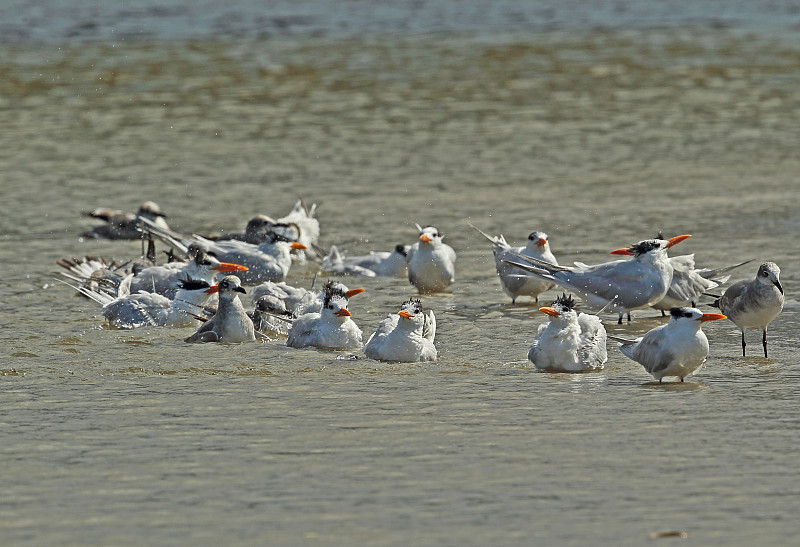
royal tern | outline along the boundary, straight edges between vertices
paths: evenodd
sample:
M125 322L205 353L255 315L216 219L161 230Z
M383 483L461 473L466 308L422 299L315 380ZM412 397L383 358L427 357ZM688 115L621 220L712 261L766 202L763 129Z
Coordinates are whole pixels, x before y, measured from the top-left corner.
M762 340L765 359L767 355L767 330L768 326L782 310L784 302L784 290L780 282L780 269L774 262L766 262L760 266L755 279L739 281L728 287L725 291L712 305L719 308L724 314L740 328L742 336L742 356L746 354L745 330L749 328L761 328L763 333Z
M265 295L271 295L283 301L285 309L289 312L297 316L307 313L320 312L322 308L327 288L336 288L342 291L348 300L355 295L364 292L363 288L350 289L340 281L330 280L324 286L322 292L289 285L284 282L277 283L267 282L261 284L252 289L252 297L254 302Z
M335 286L326 286L323 307L319 313L307 313L297 318L289 328L287 346L299 348L310 346L327 349L357 349L362 347L362 333L353 321L347 307L348 301L344 291Z
M433 311L423 312L421 303L419 299L410 299L402 304L400 311L381 321L376 331L371 336L364 347L364 352L367 357L378 360L387 361L415 362L422 361L434 361L437 357L437 351L434 345L436 321Z
M238 343L256 340L256 335L253 323L244 308L238 297L239 293L246 294L245 290L241 285L240 279L234 275L228 275L218 283L219 303L215 315L204 323L200 327L194 334L184 340L189 343L204 342Z
M573 291L582 297L591 308L619 312L618 321L621 325L624 313L650 306L659 301L666 295L672 276L673 270L665 250L690 237L683 234L666 240L656 239L644 240L630 247L614 250L610 254L633 255L634 259L613 261L592 266L557 266L525 255L515 254L516 259L503 261L530 272L531 275Z
M538 309L549 316L549 322L539 325L537 335L530 348L528 358L537 368L555 372L576 372L602 369L607 360L606 339L606 331L600 319L596 316L583 313L578 314L574 309L575 303L572 297L563 294L549 307L543 307Z
M670 321L649 331L642 337L632 341L612 336L611 338L618 341L618 347L623 354L644 366L645 370L661 383L665 376L678 376L683 383L685 377L699 369L706 360L709 352L709 341L701 328L702 323L726 318L723 314L702 313L698 308L672 308Z
M445 289L454 282L456 254L452 247L442 242L443 236L436 228L431 226L423 228L416 224L419 231L419 240L408 250L408 280L422 293L437 292Z
M306 246L301 252L295 255L298 259L302 260L306 257L315 258L324 254L318 246L320 231L319 221L315 218L316 204L313 204L309 209L301 197L295 204L290 213L285 216L278 219L278 223L296 226L299 231L296 241Z
M119 287L120 296L114 296L101 290L91 290L84 287L77 288L81 293L102 305L102 313L107 322L121 329L133 329L146 326L177 327L195 326L199 323L196 318L210 297L216 290L216 286L211 286L204 280L183 279L180 283L180 287L174 299L170 299L160 294L145 292L130 293L130 281L133 277L129 275Z
M558 264L556 259L550 250L547 233L535 231L530 234L524 247L511 247L506 241L502 234L496 237L489 235L471 224L469 225L491 242L497 271L503 290L512 300L512 305L519 296L528 296L538 303L538 295L552 287L554 283L546 282L526 275L524 271L505 262L505 259L513 260L514 254L519 254L536 258L554 265Z
M84 215L103 220L106 224L98 225L80 235L83 237L98 239L126 240L141 239L142 234L138 227L142 218L149 220L160 227L167 229L166 217L155 202L146 201L140 205L136 213L126 212L104 208L98 208L93 211L84 213Z
M353 265L370 270L378 276L385 277L407 277L407 258L409 246L398 244L390 251L372 251L367 255L347 257L343 255L342 262L348 265Z
M661 311L663 317L673 307L693 307L704 292L711 290L726 282L731 277L727 272L753 261L749 260L730 266L713 269L704 268L700 269L695 268L694 254L668 258L673 268L673 276L667 293L663 299L656 303L652 307Z
M349 262L345 262L337 247L334 244L330 249L329 253L323 258L321 268L325 273L336 275L358 275L368 277L376 277L376 273L369 269Z

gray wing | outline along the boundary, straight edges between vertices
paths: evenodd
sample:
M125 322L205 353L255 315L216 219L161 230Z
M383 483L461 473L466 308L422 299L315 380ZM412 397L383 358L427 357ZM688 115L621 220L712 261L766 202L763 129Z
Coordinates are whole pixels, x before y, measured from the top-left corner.
M663 344L662 330L665 326L663 325L648 332L636 346L633 351L634 360L642 364L647 371L651 373L655 373L665 369L674 358L670 349Z
M578 317L578 323L581 329L580 346L581 361L593 368L598 368L607 361L607 356L606 343L607 339L606 332L601 320L597 316L581 313Z

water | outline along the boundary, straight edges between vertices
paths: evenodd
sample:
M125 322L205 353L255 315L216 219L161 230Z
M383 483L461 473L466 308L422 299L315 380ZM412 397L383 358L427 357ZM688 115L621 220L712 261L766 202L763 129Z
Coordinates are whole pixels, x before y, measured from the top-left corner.
M80 2L99 21L92 36L60 34L59 27L85 22L83 7L70 19L39 18L44 31L4 41L0 58L0 230L6 283L0 290L2 399L0 528L4 544L92 544L453 545L641 545L654 532L682 530L694 545L784 545L800 532L797 447L798 233L797 163L800 46L775 30L792 25L789 8L765 22L735 3L723 26L679 3L669 24L656 28L644 15L616 24L501 25L443 10L439 28L400 29L356 18L350 33L334 25L275 36L217 31L210 27L151 30L138 40L108 38L115 13ZM440 360L433 364L390 364L268 344L188 346L181 341L192 329L119 331L103 328L95 306L55 280L55 259L86 254L126 257L139 253L137 243L79 241L76 235L92 223L78 212L103 205L131 208L155 198L178 229L199 233L240 228L253 213L284 214L299 196L318 203L324 241L354 254L414 240L413 222L437 225L460 256L452 292L422 298L437 313ZM530 305L511 306L498 285L488 244L465 221L519 243L534 229L545 230L561 263L607 261L609 251L657 232L694 234L673 251L696 254L700 266L715 267L751 258L778 262L787 294L787 307L770 328L770 359L761 358L758 333L748 335L752 357L740 358L739 332L729 321L706 324L712 352L706 366L683 385L654 386L642 368L611 348L604 372L578 375L540 374L525 359L532 334L545 317ZM367 335L413 291L404 280L364 279L350 309ZM634 337L664 321L647 310L620 327L609 317L608 332ZM314 270L297 266L288 281L308 285ZM573 21L595 21L597 12L585 8ZM753 276L756 266L744 266L733 279ZM634 2L625 13L649 13ZM170 15L148 14L167 26ZM740 22L769 23L769 31ZM400 9L396 20L416 20Z

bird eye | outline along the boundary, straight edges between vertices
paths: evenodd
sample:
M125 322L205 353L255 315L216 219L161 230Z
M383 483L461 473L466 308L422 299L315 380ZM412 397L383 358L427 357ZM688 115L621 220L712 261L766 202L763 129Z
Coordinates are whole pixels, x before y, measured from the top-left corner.
M764 277L768 277L768 273L766 270L762 272L762 276Z

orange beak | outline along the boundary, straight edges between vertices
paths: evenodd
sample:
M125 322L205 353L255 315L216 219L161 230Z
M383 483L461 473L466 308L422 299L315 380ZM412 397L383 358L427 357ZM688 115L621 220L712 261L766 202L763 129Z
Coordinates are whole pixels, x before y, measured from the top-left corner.
M703 316L698 319L702 322L718 320L727 318L725 317L727 316L723 314L709 313L704 313Z
M292 250L295 250L306 249L308 248L304 245L298 242L292 242L290 246Z
M218 285L215 285L211 286L207 289L204 292L208 294L212 294L218 292Z
M421 234L419 237L420 241L422 241L428 243L432 241L430 237L426 234Z
M362 288L358 288L356 289L352 289L345 292L345 295L347 299L349 299L353 296L365 291L366 290Z
M347 317L351 316L351 313L346 309L343 308L338 311L334 313L334 314L338 316Z
M543 307L538 310L550 316L555 317L559 316L560 314L558 311L551 307Z
M222 262L217 266L210 269L221 272L240 271L246 271L249 269L246 267L241 265L230 263L226 263Z
M414 317L415 316L406 310L402 310L398 312L398 315L407 319Z
M622 255L632 255L633 253L630 248L622 248L611 251L609 254Z
M538 247L539 246L544 246L547 242L547 240L543 238L539 238L536 243Z
M675 245L691 237L691 235L679 235L681 236L676 236L668 239L668 243L665 248L670 248Z

